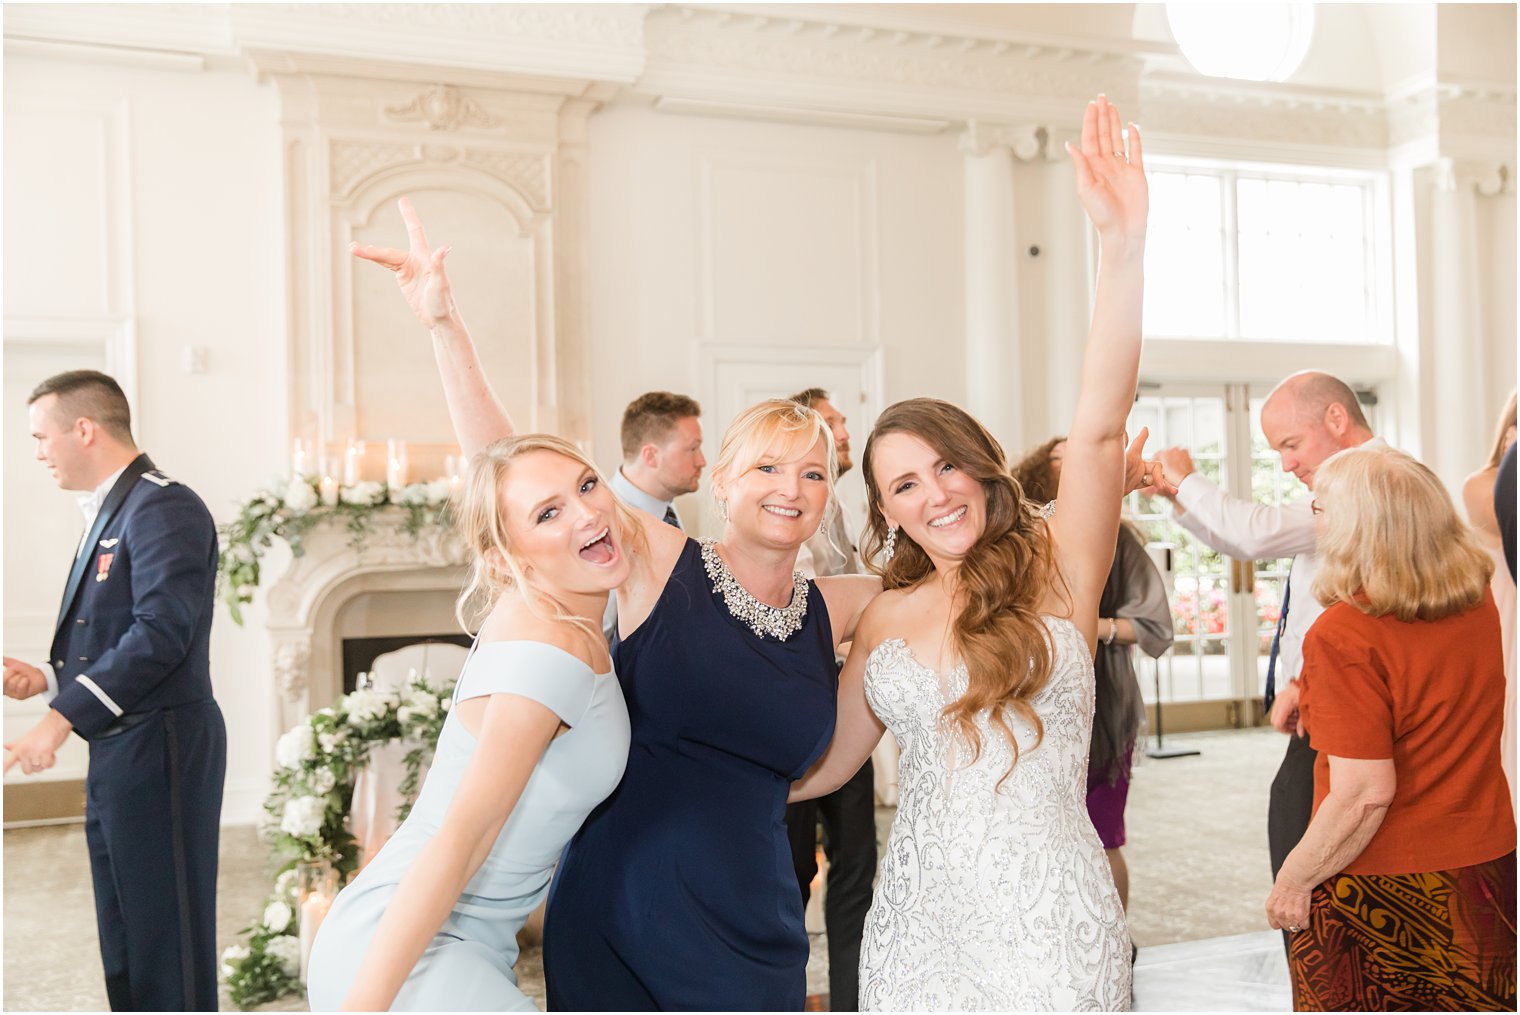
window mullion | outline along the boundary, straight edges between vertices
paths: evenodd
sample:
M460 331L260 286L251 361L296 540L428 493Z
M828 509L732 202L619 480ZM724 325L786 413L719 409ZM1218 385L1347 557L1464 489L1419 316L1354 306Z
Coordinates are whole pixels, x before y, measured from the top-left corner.
M1239 243L1237 221L1236 173L1227 171L1222 174L1221 199L1221 240L1224 269L1226 338L1238 339L1241 335L1239 292Z

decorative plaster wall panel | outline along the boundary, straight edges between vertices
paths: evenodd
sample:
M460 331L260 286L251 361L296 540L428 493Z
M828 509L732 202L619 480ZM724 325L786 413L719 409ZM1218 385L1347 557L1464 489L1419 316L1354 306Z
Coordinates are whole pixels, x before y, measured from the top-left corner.
M875 162L806 157L780 158L769 152L731 152L701 156L698 173L698 334L718 342L772 342L791 345L876 343L879 290Z

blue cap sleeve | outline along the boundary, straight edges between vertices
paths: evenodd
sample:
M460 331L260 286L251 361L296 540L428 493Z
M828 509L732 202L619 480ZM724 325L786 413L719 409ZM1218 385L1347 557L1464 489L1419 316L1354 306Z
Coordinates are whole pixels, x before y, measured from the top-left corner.
M593 698L596 676L590 667L569 652L541 642L516 640L480 644L463 669L454 696L457 701L503 693L516 694L538 702L551 710L570 726L577 725Z

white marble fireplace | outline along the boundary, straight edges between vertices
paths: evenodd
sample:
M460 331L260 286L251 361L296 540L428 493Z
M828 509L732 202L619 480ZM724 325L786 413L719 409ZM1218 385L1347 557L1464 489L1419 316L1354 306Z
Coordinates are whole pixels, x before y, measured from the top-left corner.
M311 531L304 540L304 552L269 589L267 629L271 638L278 709L278 729L286 729L310 712L329 705L343 693L343 644L346 638L414 636L418 641L461 632L454 614L455 600L465 581L467 555L461 541L450 531L429 525L415 538L403 530L404 511L381 511L361 547L355 547L345 526L327 522Z

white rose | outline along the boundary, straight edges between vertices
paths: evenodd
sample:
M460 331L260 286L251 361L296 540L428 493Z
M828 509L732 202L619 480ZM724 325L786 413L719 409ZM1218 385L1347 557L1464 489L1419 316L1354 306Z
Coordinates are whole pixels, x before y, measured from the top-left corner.
M347 732L340 730L335 732L319 732L316 738L321 751L325 754L332 754L337 747L347 739Z
M255 585L245 583L238 586L236 592L239 599L243 601L251 601L256 590Z
M299 939L293 935L286 934L270 938L265 945L266 953L279 961L283 973L287 976L294 977L298 975L300 970L301 948Z
M221 971L224 977L231 977L236 971L236 965L247 959L251 953L249 948L238 945L232 945L225 949L221 958Z
M286 489L283 498L284 504L287 509L297 514L302 514L319 504L319 498L311 483L302 477L296 477L291 480Z
M270 931L277 934L284 932L290 924L293 914L292 908L284 902L276 900L269 903L264 910L262 920L263 926Z
M351 725L364 725L384 717L394 703L392 694L371 690L357 690L346 696L345 703Z
M282 735L276 745L276 760L281 767L290 770L299 769L304 762L313 758L315 753L314 737L311 727L303 723Z
M427 483L426 498L427 504L431 506L438 506L448 501L451 493L450 482L446 479L438 479Z
M395 503L404 506L419 506L428 503L429 497L429 484L425 482L416 482L403 487L393 499Z
M326 816L326 800L315 796L302 796L291 800L286 803L282 814L281 829L289 835L299 838L312 838L320 832Z
M429 717L437 715L439 708L439 699L429 691L418 689L411 692L407 698L407 705L415 712Z
M385 498L386 488L384 484L373 481L365 481L340 489L340 498L343 503L361 506L367 506L381 504Z
M278 875L274 887L276 897L289 903L295 899L299 883L299 874L295 868L291 868Z
M318 715L330 717L335 715L335 710L331 707L325 707L318 710L316 714Z
M452 697L441 700L441 707L444 712L449 712L453 703Z
M405 706L401 706L397 712L397 718L399 723L403 726L407 725L410 721L414 713L412 708Z
M313 772L308 781L313 792L318 795L325 795L333 789L336 783L336 776L330 768L324 766L318 768Z

